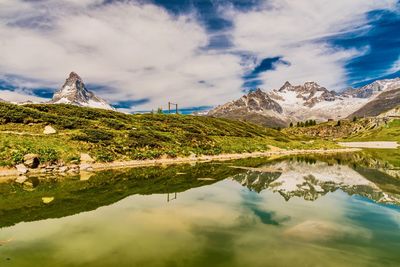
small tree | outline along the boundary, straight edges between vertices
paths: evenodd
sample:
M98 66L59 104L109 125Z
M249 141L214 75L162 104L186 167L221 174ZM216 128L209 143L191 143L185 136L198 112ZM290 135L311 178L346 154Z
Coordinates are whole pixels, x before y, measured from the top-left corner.
M336 125L337 126L341 126L341 121L339 119Z
M300 122L297 122L297 127L300 127Z
M355 116L354 116L352 121L355 122L357 121L357 117Z
M300 127L304 127L305 126L304 122L301 122L300 125Z
M289 127L293 127L293 123L291 121Z

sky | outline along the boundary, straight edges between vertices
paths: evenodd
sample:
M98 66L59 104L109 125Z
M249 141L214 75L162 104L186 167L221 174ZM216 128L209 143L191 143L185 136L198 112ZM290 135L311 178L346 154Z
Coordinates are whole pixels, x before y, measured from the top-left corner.
M400 0L167 0L0 0L0 98L11 101L47 101L60 88L71 71L77 72L83 79L89 89L121 111L130 112L150 110L160 107L166 109L169 101L179 104L187 113L204 110L237 98L256 87L266 91L280 88L286 80L294 84L302 84L307 81L314 81L329 89L338 91L351 87L358 87L378 79L400 77Z

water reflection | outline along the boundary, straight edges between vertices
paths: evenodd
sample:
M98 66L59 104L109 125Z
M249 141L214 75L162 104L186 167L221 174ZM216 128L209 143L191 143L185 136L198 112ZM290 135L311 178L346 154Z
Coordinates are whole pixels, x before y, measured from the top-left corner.
M268 189L281 194L284 198L287 201L294 197L301 197L307 200L315 200L322 196L339 189L351 195L357 194L368 198L377 202L396 204L400 204L400 197L396 194L385 192L377 185L369 180L365 175L347 165L332 164L325 162L311 159L304 161L289 159L288 160L272 163L255 168L239 167L233 167L246 170L247 171L236 175L232 178L248 188L257 192Z
M376 171L371 177L368 167L342 159L339 166L336 159L309 159L289 158L276 161L259 159L220 163L147 168L124 171L98 173L83 181L77 177L64 180L42 180L30 191L25 191L21 185L13 183L0 185L2 197L0 201L1 219L0 240L10 242L0 243L0 266L220 266L397 266L400 259L400 208L396 205L384 205L376 203L385 193L390 197L398 197L395 178L386 175L380 184ZM44 204L41 199L46 196L55 198L51 203Z

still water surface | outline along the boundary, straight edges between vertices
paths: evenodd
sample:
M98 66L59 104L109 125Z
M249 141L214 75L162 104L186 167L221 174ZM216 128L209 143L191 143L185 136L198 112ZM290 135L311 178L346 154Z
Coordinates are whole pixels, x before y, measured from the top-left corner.
M396 170L355 164L353 159L345 159L296 157L277 161L265 159L244 160L232 162L145 168L122 171L109 171L89 176L47 180L32 178L30 183L23 185L12 183L0 183L0 266L234 266L400 266L400 185ZM55 198L49 204L43 203L42 197Z

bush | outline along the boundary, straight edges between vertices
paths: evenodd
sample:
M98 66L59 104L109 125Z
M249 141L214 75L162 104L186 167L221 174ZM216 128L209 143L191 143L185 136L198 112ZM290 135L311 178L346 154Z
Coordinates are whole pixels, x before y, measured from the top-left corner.
M103 118L101 121L108 127L113 129L118 130L126 129L128 128L126 124L118 120L109 118Z
M106 142L111 140L114 138L114 134L110 132L102 130L96 129L86 129L82 131L85 134L83 135L77 135L72 137L72 140L89 142L92 143Z
M99 150L101 151L97 151L95 154L96 159L101 162L110 162L114 160L114 158L113 154L106 150Z
M55 149L51 148L40 148L38 152L39 156L40 156L39 158L41 163L48 162L54 162L58 160L59 158L59 154Z

